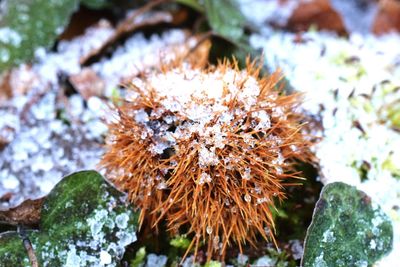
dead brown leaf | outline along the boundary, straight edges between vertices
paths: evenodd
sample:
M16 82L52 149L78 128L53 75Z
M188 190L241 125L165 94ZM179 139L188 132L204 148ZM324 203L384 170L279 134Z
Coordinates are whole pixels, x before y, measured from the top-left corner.
M143 13L140 9L129 14L115 29L115 32L100 46L96 49L85 55L80 59L80 64L83 65L87 64L89 61L103 52L109 47L116 43L119 39L138 29L149 26L156 25L162 23L173 23L173 17L170 12L160 11L148 11Z
M0 211L0 222L12 225L16 225L35 226L39 224L42 205L45 199L45 197L33 200L27 200L23 202L18 206L4 211Z
M22 95L26 94L38 80L39 79L32 69L30 65L23 64L18 67L9 70L0 75L0 102L7 100L14 96Z
M69 81L85 100L87 100L93 96L102 96L104 91L105 85L104 81L99 77L93 69L87 67L82 69L80 73L73 75L69 76Z
M0 196L0 202L9 202L13 195L13 193L9 192L5 193L4 195Z
M150 69L161 69L166 66L171 67L176 67L181 66L182 62L186 62L194 66L200 67L204 67L208 63L208 59L211 46L211 42L210 39L211 35L207 34L194 36L189 36L190 32L186 31L185 33L187 37L185 42L166 46L163 49L163 53L159 55L159 59L154 62L147 62L143 63L144 67L140 70L133 72L129 75L120 77L120 83L124 85L129 84L132 80L132 79L141 75L146 71Z
M2 73L0 73L0 104L5 101L11 98L12 96L12 90L10 86L10 83L11 71L5 71Z
M204 67L208 62L209 55L211 47L211 43L210 36L203 36L206 38L198 37L196 38L198 43L191 49L189 51L186 57L186 59L191 65L196 66L200 68Z
M342 19L340 15L332 6L329 0L311 0L309 1L301 0L296 8L293 12L288 22L287 26L290 30L297 31L307 31L310 27L315 25L319 29L333 31L337 32L339 34L346 34L347 32Z
M31 66L23 64L18 67L19 68L14 68L11 73L10 82L10 87L12 88L12 92L14 96L19 95L25 95L28 91L32 89L33 85L38 82L39 79L38 74L33 71Z
M372 32L378 35L387 33L391 31L395 31L400 32L400 1L392 0L381 0L379 3L379 8L374 20L372 28Z

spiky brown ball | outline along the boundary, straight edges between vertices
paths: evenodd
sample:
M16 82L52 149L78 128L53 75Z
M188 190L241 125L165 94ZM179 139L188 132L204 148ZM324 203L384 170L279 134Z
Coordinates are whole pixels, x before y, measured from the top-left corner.
M259 70L249 63L247 69L242 71L233 64L225 62L206 69L195 69L187 65L148 75L144 80L133 80L130 95L118 109L117 122L110 124L107 149L102 162L110 178L119 188L128 192L130 200L141 209L140 224L145 220L155 227L160 219L166 219L170 230L175 233L184 228L194 237L191 246L197 251L202 241L207 244L208 260L214 255L223 256L227 246L234 242L240 246L247 241L253 244L258 234L274 242L273 232L274 224L271 212L275 201L284 199L283 185L290 183L289 178L298 178L293 166L296 161L309 159L309 142L301 133L300 116L294 110L298 102L297 95L285 96L277 89L278 73L259 80Z

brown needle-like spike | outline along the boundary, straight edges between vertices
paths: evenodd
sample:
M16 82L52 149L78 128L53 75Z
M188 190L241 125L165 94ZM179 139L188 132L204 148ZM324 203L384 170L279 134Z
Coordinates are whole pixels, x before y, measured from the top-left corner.
M296 112L300 95L284 95L278 85L281 75L277 73L259 79L260 70L255 63L248 63L246 70L240 70L235 62L225 62L201 70L182 63L180 68L164 66L161 72L150 73L138 83L131 85L131 93L117 109L119 115L116 121L109 124L109 133L106 152L101 163L110 179L121 189L128 192L131 202L141 210L140 222L155 227L162 220L166 220L168 229L174 234L184 229L192 239L189 249L194 249L194 256L204 244L208 259L224 257L227 247L236 244L241 252L244 244L254 244L258 236L275 243L272 211L275 207L274 202L285 200L284 187L293 183L293 179L301 178L295 168L296 161L312 161L310 138L301 133L305 118Z

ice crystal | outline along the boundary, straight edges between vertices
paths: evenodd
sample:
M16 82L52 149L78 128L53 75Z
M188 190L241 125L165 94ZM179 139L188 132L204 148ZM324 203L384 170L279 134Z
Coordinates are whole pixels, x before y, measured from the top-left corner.
M328 33L308 32L301 36L307 42L296 42L295 34L274 32L270 32L267 38L261 35L252 35L252 46L265 49L266 60L272 69L279 68L283 69L293 88L304 93L305 101L301 108L319 120L323 128L319 134L324 138L314 148L320 163L323 183L342 181L356 186L370 195L393 219L395 234L394 250L400 246L399 216L400 212L397 208L399 202L400 184L398 177L398 168L393 163L393 159L399 157L400 138L396 124L396 104L400 98L400 91L396 89L400 85L399 76L400 70L398 62L400 55L396 48L400 40L398 35L393 34L377 37L369 35L351 34L347 40ZM393 253L386 259L388 266L396 257ZM309 65L310 60L315 63ZM292 150L296 152L296 145Z
M18 92L19 88L30 93L23 95L16 94L11 100L0 106L0 140L8 144L0 155L0 196L9 193L13 193L11 200L7 203L0 203L1 207L15 206L26 198L37 198L49 192L62 176L80 169L94 169L102 152L103 135L107 130L102 120L104 113L110 114L104 101L95 95L84 100L79 94L70 95L63 104L56 96L63 90L61 77L79 74L83 70L80 62L81 58L100 47L113 33L112 25L102 20L98 25L88 28L84 34L73 39L60 41L55 52L46 52L43 48L36 51L36 63L31 67L23 65L12 71L16 73L12 81L13 91ZM123 46L117 48L110 58L105 59L90 66L99 78L107 81L103 93L108 96L127 76L133 77L145 69L158 64L161 60L161 50L168 54L168 59L174 58L179 51L183 53L188 49L186 43L186 32L178 30L164 32L161 36L155 35L148 39L142 34L132 35ZM0 31L1 42L4 38L18 43L18 35L3 27ZM154 153L161 153L173 142L170 135L165 146L161 141L159 146L154 147ZM141 136L145 138L152 133L143 132ZM106 119L112 121L112 115Z
M159 212L161 218L165 217L175 224L170 228L179 229L186 223L193 224L189 233L195 234L196 252L201 239L208 241L208 259L214 254L222 255L230 239L240 243L248 239L248 232L255 232L266 227L271 228L273 224L270 209L274 198L283 198L281 183L284 179L292 178L294 158L308 161L311 157L308 149L310 142L300 132L299 120L302 116L293 110L298 100L296 95L282 96L275 90L278 74L260 79L258 68L251 64L244 70L239 70L226 62L206 69L196 68L186 63L167 65L162 70L148 73L144 79L133 79L123 105L117 108L118 120L109 124L110 132L106 152L101 162L110 179L122 189L128 191L132 201L143 210L139 221L143 223L146 213ZM264 238L273 240L272 231L260 233ZM294 144L297 149L295 154L292 148ZM216 236L219 240L215 246Z

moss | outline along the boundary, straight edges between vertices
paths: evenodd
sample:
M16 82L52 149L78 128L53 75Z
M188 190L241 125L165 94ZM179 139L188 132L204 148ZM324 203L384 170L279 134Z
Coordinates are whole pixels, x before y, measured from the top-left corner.
M124 195L107 183L99 173L92 171L82 171L66 177L51 191L43 205L41 216L40 231L28 231L26 234L30 241L34 250L40 266L60 266L64 265L75 266L100 265L101 253L112 256L110 266L115 266L122 257L126 246L136 240L137 214L130 209L124 201ZM9 266L16 266L27 257L26 251L22 246L22 242L17 233L0 235L0 259L6 259L11 262Z
M339 182L326 185L317 204L314 213L313 220L307 232L303 261L303 266L371 266L392 249L393 235L393 228L390 220L379 207L372 203L370 198L364 193L351 186Z
M1 3L0 14L0 71L32 59L36 50L40 47L49 48L53 45L56 38L63 30L67 24L71 15L78 7L78 0L55 0L51 1L45 0L6 0Z
M17 266L16 263L20 264L24 262L29 262L29 259L20 236L15 232L7 232L9 233L4 233L0 235L0 258L1 266ZM31 265L26 265L29 266Z

